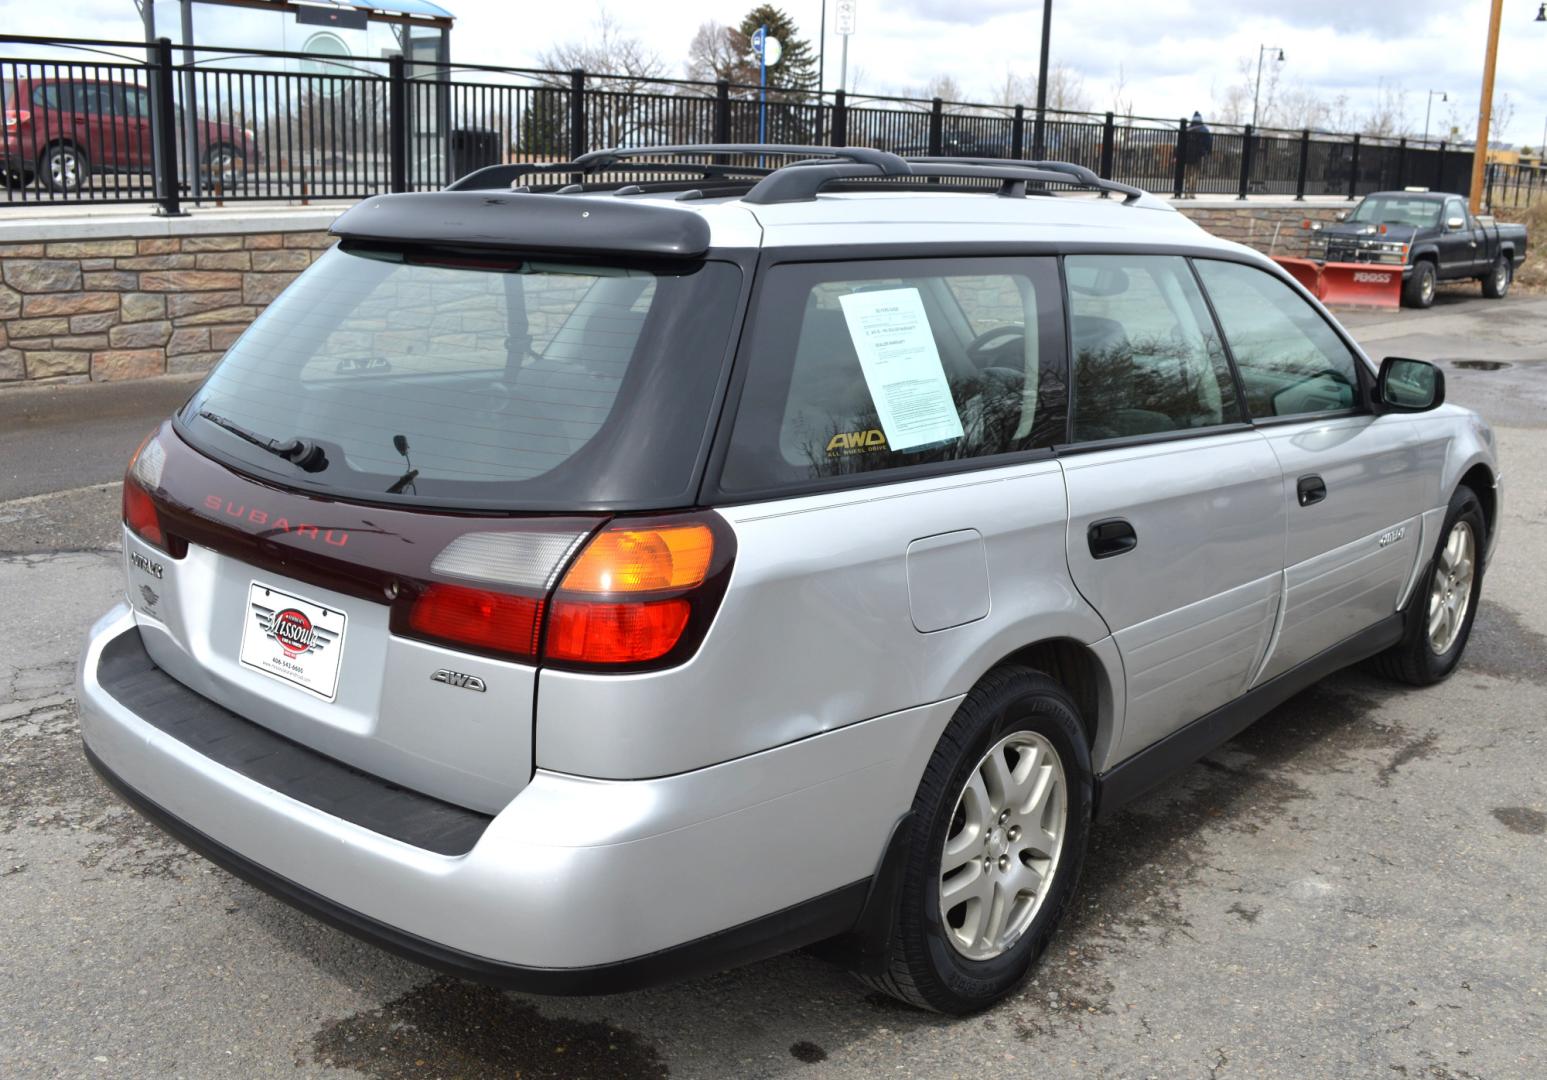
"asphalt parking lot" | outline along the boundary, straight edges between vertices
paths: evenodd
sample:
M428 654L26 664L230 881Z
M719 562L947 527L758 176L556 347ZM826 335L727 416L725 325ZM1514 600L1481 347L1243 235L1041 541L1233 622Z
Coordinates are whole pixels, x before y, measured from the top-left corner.
M1506 485L1502 538L1464 665L1448 683L1425 692L1399 690L1357 671L1338 675L1292 700L1237 739L1096 831L1080 899L1032 982L1006 1005L956 1022L903 1009L808 955L794 955L662 990L596 999L546 999L507 994L437 976L313 922L189 854L121 806L81 759L70 681L82 630L117 596L118 474L140 436L191 387L175 382L0 392L0 592L7 622L0 677L0 1074L7 1076L587 1077L972 1076L1530 1078L1547 1072L1547 780L1547 297L1485 302L1471 290L1444 293L1431 312L1351 315L1345 320L1375 355L1411 355L1444 363L1451 399L1477 407L1498 426Z

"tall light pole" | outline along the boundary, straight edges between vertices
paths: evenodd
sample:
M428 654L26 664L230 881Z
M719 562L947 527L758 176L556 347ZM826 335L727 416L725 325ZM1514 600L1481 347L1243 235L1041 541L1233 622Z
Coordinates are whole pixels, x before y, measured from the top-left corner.
M1427 143L1430 127L1430 121L1432 106L1432 99L1435 93L1441 94L1442 103L1448 103L1448 93L1444 91L1439 91L1429 90L1426 108L1426 115L1423 140L1426 145Z
M1279 46L1260 45L1255 87L1252 120L1252 125L1255 129L1258 124L1259 103L1264 56L1267 52L1276 50L1278 54L1275 62L1281 63L1285 61L1284 50Z
M818 105L820 106L823 92L825 94L825 57L827 1L822 0L819 36L819 67L818 90Z
M1050 49L1050 30L1052 7L1052 0L1044 0L1036 110L1034 122L1032 160L1042 160L1045 152L1045 119Z
M1492 0L1479 109L1477 136L1472 167L1469 204L1472 213L1477 214L1481 209L1483 181L1490 134L1491 110L1503 0Z

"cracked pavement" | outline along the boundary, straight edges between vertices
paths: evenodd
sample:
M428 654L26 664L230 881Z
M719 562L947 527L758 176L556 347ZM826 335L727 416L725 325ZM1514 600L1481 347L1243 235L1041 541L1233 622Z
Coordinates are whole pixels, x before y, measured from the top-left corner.
M80 757L70 678L83 630L119 593L117 474L141 435L188 390L188 384L0 392L0 585L8 626L0 667L0 1055L5 1076L599 1077L967 1076L1532 1078L1547 1075L1547 786L1542 779L1547 666L1547 300L1519 297L1499 305L1447 294L1432 312L1349 316L1376 355L1399 353L1446 361L1452 399L1476 405L1499 424L1506 487L1504 532L1464 664L1447 684L1420 693L1347 671L1294 698L1235 740L1095 830L1081 892L1033 979L1013 1000L983 1015L955 1022L897 1006L808 955L789 956L673 987L597 999L545 999L496 991L429 973L312 921L194 857L121 806ZM1512 367L1486 373L1447 366L1464 358L1506 360Z

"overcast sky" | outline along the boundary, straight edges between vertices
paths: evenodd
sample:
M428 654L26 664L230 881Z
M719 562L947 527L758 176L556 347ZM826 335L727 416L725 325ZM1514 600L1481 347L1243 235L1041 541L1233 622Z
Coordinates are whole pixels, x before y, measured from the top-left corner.
M1053 19L1052 58L1080 74L1094 109L1110 108L1120 67L1136 112L1166 118L1211 109L1261 44L1281 46L1287 57L1281 75L1331 97L1344 92L1358 114L1374 104L1381 82L1406 92L1406 115L1421 129L1427 90L1448 91L1450 104L1435 103L1434 130L1453 118L1469 132L1475 124L1488 15L1488 0L1150 0L1056 0ZM850 72L863 92L900 92L947 73L975 100L990 101L1008 71L1035 72L1042 4L1028 0L858 0L857 32L850 42ZM583 38L593 29L599 9L596 0L557 3L507 0L441 0L458 18L452 37L454 61L530 66L549 43ZM1547 24L1533 21L1540 0L1505 0L1496 93L1509 93L1515 107L1513 121L1493 138L1536 146L1547 121ZM693 32L702 21L738 22L750 0L613 0L608 8L615 23L659 53L678 75ZM141 28L131 0L0 0L0 25L12 33L137 38ZM282 22L289 47L297 47L298 30L287 17L196 5L199 40L280 47ZM817 38L822 0L789 0L783 5L808 37ZM828 85L837 86L841 39L831 34L827 49ZM157 4L161 31L176 38L176 0Z

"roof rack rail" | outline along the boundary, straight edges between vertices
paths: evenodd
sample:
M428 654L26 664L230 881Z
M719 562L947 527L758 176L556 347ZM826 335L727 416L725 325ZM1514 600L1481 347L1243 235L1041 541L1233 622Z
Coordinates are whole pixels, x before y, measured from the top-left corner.
M584 154L570 162L504 164L478 170L451 184L447 190L534 189L520 182L529 177L553 176L552 190L566 194L608 190L641 194L649 191L632 179L586 184L584 179L606 171L672 177L651 185L660 190L679 190L694 180L715 181L714 194L731 194L742 187L745 202L763 204L810 200L829 185L851 181L895 181L911 179L934 185L943 179L1000 181L999 195L1024 198L1030 184L1058 184L1122 195L1125 205L1144 197L1142 189L1102 178L1088 168L1065 162L989 158L907 157L874 148L773 144L705 143L605 149ZM729 157L757 158L757 165L711 160L643 160L639 159L711 159ZM763 164L766 157L796 158L779 167Z
M1147 193L1141 189L1101 177L1089 168L1072 163L1049 160L1024 161L1015 159L932 157L911 157L906 159L909 163L998 167L1007 165L1062 174L1055 182L1095 189L1104 193L1123 194L1125 205L1134 202Z
M617 148L594 151L577 158L573 164L583 166L615 166L627 160L641 157L750 155L795 156L806 158L833 158L876 166L886 175L906 175L908 171L905 159L890 152L864 147L833 147L793 144L749 144L713 143L709 144L686 144L633 148Z
M601 166L594 164L583 167L577 161L552 163L516 163L488 166L463 176L444 189L453 191L514 189L528 177L552 176L557 184L574 183L577 177L585 177L601 171L614 171L618 166ZM752 181L775 171L768 167L696 163L634 162L626 166L628 172L642 174L666 174L676 177L690 176L700 180L745 178Z

